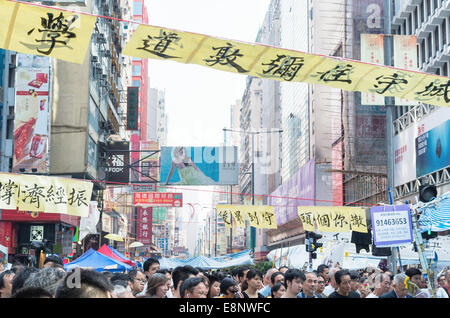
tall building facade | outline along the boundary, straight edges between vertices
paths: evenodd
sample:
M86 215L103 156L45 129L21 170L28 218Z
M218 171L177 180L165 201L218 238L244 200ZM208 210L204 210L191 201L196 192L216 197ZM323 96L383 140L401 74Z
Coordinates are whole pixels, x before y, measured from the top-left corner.
M104 180L106 174L105 149L110 138L124 140L128 139L122 124L127 111L120 105L124 98L122 94L123 88L131 84L131 78L126 69L131 68L130 59L120 55L129 35L129 31L124 23L106 18L98 18L94 28L89 49L83 64L79 65L54 59L48 59L49 69L49 122L48 162L46 174L91 180ZM31 216L25 212L17 211L12 212L2 211L2 220L9 228L12 254L19 254L24 258L31 254L29 247L31 237L26 235L34 226L42 227L44 237L48 242L50 251L64 256L72 253L72 241L66 238L80 225L80 219L61 214L50 215L43 213ZM121 19L131 19L131 1L123 0L105 1L99 0L86 0L84 6L66 5L65 9ZM15 115L14 94L10 94L16 85L15 68L20 68L19 64L31 59L27 56L8 51L6 62L8 73L8 95L5 94L8 108L8 114ZM95 182L91 201L97 201L96 205L103 211L104 206L103 193L106 186L102 183ZM121 221L120 214L127 215L132 211L124 205L113 218L114 223L112 227L116 234L120 227L126 227L126 222ZM2 143L2 148L12 150L13 128L13 116L9 116L8 130L2 134L2 140L11 139L9 148ZM2 171L10 172L14 167L10 158L2 157ZM111 243L107 240L99 240L98 234L106 234L99 221L97 232L96 244ZM26 170L22 173L37 173L33 171ZM36 57L30 56L34 63ZM85 243L91 238L86 237Z
M414 202L419 190L419 186L426 183L436 185L439 195L445 193L450 190L450 162L449 155L439 147L439 140L447 139L450 134L450 111L448 107L442 107L419 103L418 105L396 106L392 111L392 119L390 123L392 132L392 156L389 162L391 167L390 182L395 188L394 198L399 201L410 200ZM390 1L387 15L392 34L401 35L414 35L417 39L418 65L419 70L428 73L449 76L450 56L448 52L450 27L449 1L426 0L410 1L401 0L399 1ZM426 143L427 147L418 147Z

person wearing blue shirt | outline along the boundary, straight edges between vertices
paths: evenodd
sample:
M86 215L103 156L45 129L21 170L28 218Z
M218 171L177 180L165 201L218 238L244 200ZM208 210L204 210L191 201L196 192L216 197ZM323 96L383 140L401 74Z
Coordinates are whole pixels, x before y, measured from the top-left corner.
M318 281L317 276L314 272L308 272L304 274L306 279L305 279L302 284L302 290L297 296L297 298L322 298L322 296L316 293L316 289L318 285Z

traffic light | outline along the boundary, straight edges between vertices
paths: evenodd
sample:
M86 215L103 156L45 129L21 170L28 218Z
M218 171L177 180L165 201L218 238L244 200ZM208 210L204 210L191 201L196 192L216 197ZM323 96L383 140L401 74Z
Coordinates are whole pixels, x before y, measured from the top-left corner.
M431 201L437 197L437 190L435 186L434 185L424 184L419 186L419 201L426 203Z
M419 201L426 203L431 201L437 197L437 190L435 186L427 184L422 184L424 185L419 186ZM438 236L438 232L428 231L424 232L421 234L423 239L429 240L430 239L435 238Z
M319 243L316 241L322 238L322 235L318 234L314 232L306 232L306 240L305 238L306 251L312 253L311 256L312 259L316 259L317 258L317 254L315 252L317 249L323 246L323 243Z

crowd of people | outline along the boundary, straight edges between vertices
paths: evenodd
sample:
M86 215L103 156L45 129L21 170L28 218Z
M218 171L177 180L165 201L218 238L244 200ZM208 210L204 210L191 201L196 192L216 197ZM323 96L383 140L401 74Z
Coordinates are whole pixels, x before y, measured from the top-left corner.
M173 270L161 269L158 259L148 258L140 269L136 268L126 273L105 271L99 272L87 269L76 268L66 272L61 259L54 255L46 257L42 269L20 265L15 265L9 270L0 267L0 298L7 298L430 298L434 296L438 298L450 298L450 269L443 270L437 277L435 289L430 293L426 279L420 269L413 267L407 268L404 272L395 274L387 270L383 271L378 268L369 268L355 271L351 271L337 267L332 267L322 264L312 271L303 271L299 269L283 266L279 268L270 268L264 273L247 266L236 267L229 271L219 270L215 271L198 269L188 265L177 267Z

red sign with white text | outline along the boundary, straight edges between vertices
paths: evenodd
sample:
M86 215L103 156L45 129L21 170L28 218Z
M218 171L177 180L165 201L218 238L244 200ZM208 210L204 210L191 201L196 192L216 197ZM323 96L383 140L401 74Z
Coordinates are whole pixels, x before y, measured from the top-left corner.
M157 207L182 207L182 193L173 193L151 192L134 192L134 205L139 205Z
M137 241L142 243L145 244L152 244L152 208L149 208L137 207Z

